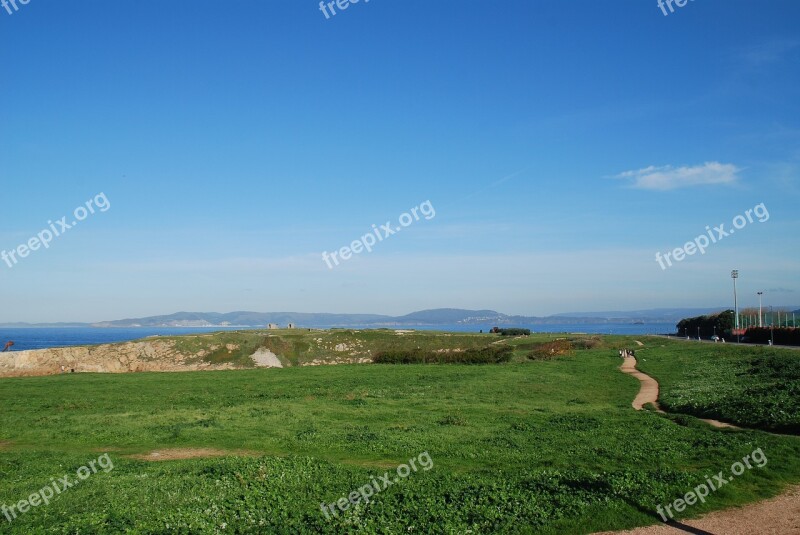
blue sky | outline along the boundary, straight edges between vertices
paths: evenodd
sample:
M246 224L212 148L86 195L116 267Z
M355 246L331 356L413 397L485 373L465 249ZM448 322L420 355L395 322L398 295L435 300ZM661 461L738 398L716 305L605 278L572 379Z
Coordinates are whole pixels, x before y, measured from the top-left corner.
M10 252L102 192L110 204L18 261L0 261L0 321L96 321L179 311L271 311L403 313L437 307L491 308L508 313L543 315L569 311L716 306L732 301L730 269L739 269L741 303L757 304L756 290L765 290L765 304L800 304L800 24L800 3L793 1L696 0L665 16L655 0L458 2L363 0L327 19L315 1L73 1L17 0L17 11L0 8L0 43L4 52L0 80L0 181L5 193L0 219L0 250ZM336 251L428 200L436 216L418 221L330 270L321 253ZM770 219L757 221L664 270L654 258L683 245L762 202Z

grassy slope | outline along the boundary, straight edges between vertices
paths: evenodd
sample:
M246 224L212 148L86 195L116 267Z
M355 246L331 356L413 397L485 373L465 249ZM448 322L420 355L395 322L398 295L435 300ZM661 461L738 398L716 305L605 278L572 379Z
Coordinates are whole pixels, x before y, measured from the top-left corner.
M296 533L356 529L368 533L447 532L498 532L581 533L655 522L654 507L671 501L760 446L770 460L766 467L749 471L686 513L693 514L774 494L786 483L800 481L800 440L757 432L720 432L688 418L681 426L657 414L632 411L629 403L639 388L636 380L619 372L616 351L598 348L551 361L491 366L359 365L173 374L77 375L11 379L0 381L0 439L12 442L0 455L0 504L14 502L109 450L116 469L93 477L8 525L0 515L0 531L17 533L118 532L127 529L144 533L205 532ZM327 522L318 504L335 500L422 452L429 451L435 465L382 492L368 507ZM191 446L255 450L268 456L148 463L123 457L125 453ZM658 344L649 350L648 364L670 356ZM421 344L441 344L440 337L421 338ZM613 344L634 345L619 338Z
M272 330L226 331L208 334L167 337L161 339L175 340L177 352L194 355L204 349L208 354L194 359L218 364L228 362L244 367L254 367L250 357L260 346L278 355L284 365L299 365L311 363L337 363L354 362L371 357L378 351L398 349L407 350L419 348L429 350L452 348L479 348L499 339L497 335L422 331L398 334L393 329L361 330L339 329L329 330L286 329Z
M800 434L800 350L745 346L737 347L730 344L705 344L701 346L690 342L667 340L656 343L654 338L651 343L657 347L640 353L639 368L658 380L661 387L660 402L666 410L713 418L749 427L787 433Z

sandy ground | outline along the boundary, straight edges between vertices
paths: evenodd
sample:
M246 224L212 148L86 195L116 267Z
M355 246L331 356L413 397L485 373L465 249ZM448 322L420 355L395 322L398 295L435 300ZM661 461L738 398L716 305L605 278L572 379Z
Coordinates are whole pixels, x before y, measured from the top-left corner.
M260 453L241 450L222 450L210 448L176 448L172 449L165 449L152 452L148 454L140 454L127 456L138 460L157 461L163 461L187 459L200 458L206 458L226 456L256 456Z
M596 535L675 535L695 534L704 535L800 535L800 486L796 486L775 498L737 508L714 512L696 519L634 529L629 531L613 532L605 532Z
M645 404L651 403L657 408L659 412L664 412L659 407L657 401L659 393L659 385L653 378L641 372L636 369L636 359L632 357L623 358L623 363L620 368L623 372L631 375L637 378L641 382L640 390L632 403L632 407L637 410L642 410Z
M251 357L258 367L274 367L283 368L282 364L276 354L265 348L259 348Z

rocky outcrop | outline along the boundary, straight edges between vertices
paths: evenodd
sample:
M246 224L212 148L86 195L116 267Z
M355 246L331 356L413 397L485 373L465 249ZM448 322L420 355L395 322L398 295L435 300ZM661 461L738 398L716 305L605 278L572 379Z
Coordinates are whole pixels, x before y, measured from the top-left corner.
M251 356L257 367L275 367L282 368L283 366L278 356L268 349L264 348L260 348Z
M115 344L54 348L0 353L0 377L55 374L63 372L87 372L118 373L148 371L180 371L233 369L238 367L231 363L211 363L203 361L203 351L196 354L187 354L176 350L174 340L144 340Z

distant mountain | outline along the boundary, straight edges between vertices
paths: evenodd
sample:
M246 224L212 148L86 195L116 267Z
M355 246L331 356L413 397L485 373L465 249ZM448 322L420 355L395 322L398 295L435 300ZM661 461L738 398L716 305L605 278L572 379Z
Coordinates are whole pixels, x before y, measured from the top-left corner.
M94 323L58 323L40 324L14 323L0 324L3 328L48 327L106 327L110 328L155 327L263 327L270 323L282 326L292 323L301 327L352 327L357 326L370 327L458 325L456 324L492 326L574 324L639 323L677 323L680 319L718 312L731 307L710 308L667 308L627 311L567 313L544 317L509 315L492 310L475 310L446 308L417 311L401 316L394 316L374 314L353 314L239 311L226 313L206 312L182 312L166 315L105 321ZM800 315L800 309L794 313Z
M256 327L274 323L280 325L291 323L304 326L326 326L339 325L343 326L379 323L392 321L393 317L373 314L342 314L278 312L266 313L243 311L226 313L212 313L180 312L168 315L107 321L91 324L94 327L196 327L227 326Z
M523 325L569 323L606 323L612 320L613 316L608 317L583 315L565 316L561 315L544 317L509 315L492 310L475 310L448 308L417 311L403 316L394 316L370 314L348 314L280 312L262 313L257 312L205 313L181 312L169 315L108 321L92 324L96 327L159 327L264 326L270 323L281 325L293 324L306 327L391 326L405 326L424 325L428 326L461 324L470 325ZM620 313L621 321L633 321L639 318L639 313L626 317ZM673 321L672 317L666 320L659 319L659 321ZM676 316L675 321L686 316Z
M366 314L299 313L287 312L260 313L256 312L207 313L181 312L169 315L108 321L90 324L94 327L202 327L225 326L258 327L272 323L284 326L290 323L303 327L337 327L360 326L372 327L453 325L457 324L474 325L519 325L568 323L607 323L605 318L573 317L567 319L558 316L544 317L512 316L491 310L441 309L419 311L398 317L384 315Z
M446 308L442 309L434 309L415 312L402 316L393 319L399 323L424 324L444 324L482 322L497 320L509 317L505 315L492 310L479 310L475 311L471 310Z
M565 318L584 317L603 318L609 320L637 320L642 321L665 322L677 321L687 317L692 317L719 312L732 308L730 305L710 308L661 308L627 311L580 312L558 314L555 316Z

